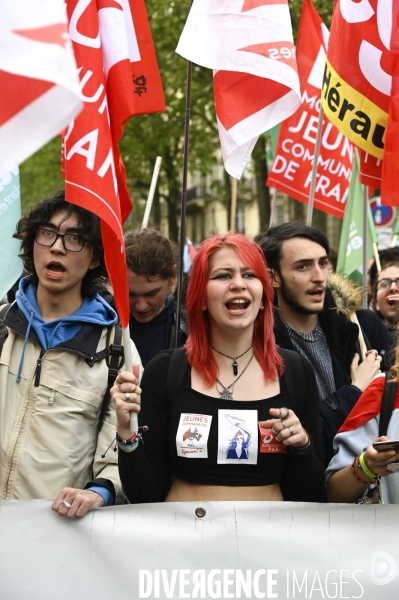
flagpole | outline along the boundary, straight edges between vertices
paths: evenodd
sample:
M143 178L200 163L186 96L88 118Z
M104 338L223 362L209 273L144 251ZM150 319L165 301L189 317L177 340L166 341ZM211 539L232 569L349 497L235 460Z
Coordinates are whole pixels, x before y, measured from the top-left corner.
M177 298L176 313L175 348L180 347L180 328L182 301L183 278L184 272L184 249L186 237L185 233L186 215L187 189L188 158L189 142L190 114L191 96L192 62L188 60L187 67L186 92L185 126L184 141L183 166L182 195L181 200L180 238L179 248L178 269ZM191 0L190 6L193 4Z
M232 178L232 184L231 203L230 224L230 230L233 231L235 230L235 224L237 200L237 189L238 181L236 178Z
M124 349L124 354L125 370L128 372L133 374L133 369L131 349L131 344L130 331L129 327L122 329L122 337ZM130 414L130 431L133 433L138 431L138 420L136 412L132 411Z
M154 196L157 182L160 170L161 163L162 161L162 157L158 156L155 162L153 173L150 187L147 201L144 215L142 225L142 229L146 229L148 225L149 218L152 206Z
M363 187L363 308L368 309L367 286L367 273L368 251L368 192L367 187L365 184Z
M313 212L316 181L319 154L320 152L320 147L322 128L323 123L324 111L322 107L320 107L316 137L314 154L313 161L311 182L308 205L307 217L306 224L310 226L312 224L312 220Z
M274 224L275 220L276 211L277 199L277 188L274 188L273 195L271 210L270 217L269 227L270 227Z

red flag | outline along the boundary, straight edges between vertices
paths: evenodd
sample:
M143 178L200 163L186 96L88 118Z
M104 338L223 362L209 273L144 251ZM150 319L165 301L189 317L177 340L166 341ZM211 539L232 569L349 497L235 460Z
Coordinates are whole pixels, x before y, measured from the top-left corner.
M297 45L297 61L302 93L302 104L295 114L283 122L281 126L274 161L268 177L267 184L284 192L304 203L308 202L320 106L320 91L322 86L324 66L329 33L310 0L304 0L300 21ZM348 193L353 155L353 146L325 117L323 124L315 190L315 207L342 219L344 215L345 204Z
M149 24L144 0L130 0L130 6L133 19L133 24L137 42L137 48L134 54L135 61L131 61L131 68L134 87L134 105L133 114L145 114L165 111L165 102L163 90Z
M399 206L399 188L398 184L399 176L399 169L397 152L399 136L399 21L399 0L391 0L392 8L387 7L388 15L383 17L391 25L390 48L390 64L392 75L392 83L387 126L383 159L382 172L381 197L384 204L390 206Z
M29 157L64 128L83 107L75 63L68 34L68 26L63 0L21 0L17 3L8 2L2 3L1 14L0 57L0 170L6 172Z
M225 168L234 177L239 180L259 135L290 116L300 104L300 92L290 18L287 0L195 0L192 7L176 51L189 60L206 67L214 69L214 91L219 133Z
M118 147L125 123L133 113L146 111L150 105L153 110L162 110L164 105L159 93L160 77L156 78L156 63L141 60L142 48L135 33L137 24L141 24L144 18L139 0L133 0L120 2L115 0L100 0L89 2L85 0L67 0L67 8L70 25L69 29L75 52L84 102L84 109L78 119L71 123L64 138L64 164L67 200L93 212L100 217L106 264L113 288L117 309L123 327L127 327L129 320L128 293L122 224L131 210L131 201L127 187L125 171ZM137 77L141 77L146 86L138 86ZM136 6L140 6L139 17L136 21ZM139 93L137 88L147 88Z
M349 139L366 153L383 161L381 189L383 205L399 205L399 188L397 184L399 176L399 166L395 156L395 147L399 133L399 70L397 53L399 53L398 0L363 0L359 2L344 0L338 0L333 20L322 91L322 104L327 116ZM362 172L362 182L371 182L376 175L376 165L371 161L367 162L363 159Z
M377 189L375 188L381 189L382 169L382 159L376 157L369 154L363 150L359 149L359 156L360 160L359 171L359 179L362 184Z

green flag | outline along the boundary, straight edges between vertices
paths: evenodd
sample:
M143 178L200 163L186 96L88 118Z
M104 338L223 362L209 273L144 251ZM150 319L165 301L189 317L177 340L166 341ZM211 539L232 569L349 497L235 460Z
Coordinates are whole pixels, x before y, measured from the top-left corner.
M393 235L399 236L399 215L398 213L393 231Z
M350 278L360 285L363 284L363 206L364 201L363 188L359 181L359 164L357 152L355 152L348 197L346 204L338 252L337 271ZM370 207L368 204L368 258L373 257L372 243L377 241L375 229Z
M280 123L275 126L261 135L270 138L271 142L269 147L266 152L266 158L269 165L273 163L276 150L277 142L280 130Z
M20 249L20 242L12 237L21 214L19 175L18 167L11 172L3 173L0 174L0 271L1 275L0 280L0 301L20 276L23 270L23 265L21 260L18 256Z

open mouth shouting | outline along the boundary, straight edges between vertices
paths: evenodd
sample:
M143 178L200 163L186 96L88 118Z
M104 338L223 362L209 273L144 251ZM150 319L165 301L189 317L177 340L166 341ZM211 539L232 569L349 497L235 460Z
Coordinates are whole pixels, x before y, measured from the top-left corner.
M316 300L320 301L324 299L325 289L323 288L319 288L317 289L308 291L307 294Z
M392 307L399 308L399 294L391 296L389 296L387 297L387 301L388 305Z
M55 261L50 261L46 266L46 272L47 276L53 279L57 279L62 277L66 270L62 263Z
M226 303L226 307L228 311L235 314L239 314L245 312L246 310L250 305L251 304L249 300L242 298L236 298L231 300Z

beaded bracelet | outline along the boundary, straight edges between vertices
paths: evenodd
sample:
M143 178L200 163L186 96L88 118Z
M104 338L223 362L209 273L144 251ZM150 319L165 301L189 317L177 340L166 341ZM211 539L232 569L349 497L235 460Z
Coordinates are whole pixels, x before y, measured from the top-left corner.
M351 468L352 468L352 472L354 476L359 482L368 487L369 486L374 482L366 482L359 477L358 476L356 473L355 464L358 457L356 456L353 461Z
M375 480L378 479L378 475L374 474L367 466L364 458L365 452L363 452L359 457L359 463L360 467L364 472L367 476Z
M148 431L148 427L146 426L139 427L138 432L134 432L130 438L126 439L121 438L117 432L115 439L117 443L119 448L125 452L131 452L137 449L140 442L144 443L142 437L142 433Z

